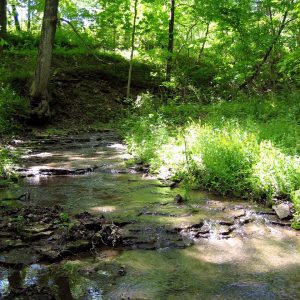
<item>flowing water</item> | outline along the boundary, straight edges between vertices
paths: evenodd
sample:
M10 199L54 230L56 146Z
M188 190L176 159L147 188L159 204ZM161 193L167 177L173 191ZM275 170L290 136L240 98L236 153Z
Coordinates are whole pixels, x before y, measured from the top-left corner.
M16 141L25 152L23 173L25 177L21 187L14 190L0 192L1 199L28 192L30 202L43 206L62 205L69 214L87 211L97 215L103 215L115 222L125 222L130 223L122 228L122 234L131 244L130 249L119 249L101 248L79 255L75 255L59 263L51 264L29 264L23 269L13 269L0 267L0 298L6 296L12 288L36 286L49 287L56 295L58 299L300 299L300 233L286 227L271 225L276 218L269 209L247 201L218 197L214 195L197 191L191 191L191 199L187 204L179 205L174 202L175 195L185 192L179 188L172 189L164 186L157 180L126 167L126 160L131 157L126 153L126 149L111 131L96 134L84 134L75 136L42 138L25 143ZM48 176L52 170L63 169L78 174L65 176ZM16 258L24 259L31 254L23 253ZM198 223L204 224L200 233L197 227Z

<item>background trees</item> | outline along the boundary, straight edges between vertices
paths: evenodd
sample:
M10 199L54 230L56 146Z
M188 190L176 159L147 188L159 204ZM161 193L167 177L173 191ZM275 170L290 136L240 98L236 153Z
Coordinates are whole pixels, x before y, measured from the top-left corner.
M201 90L201 92L211 94L213 86L213 94L233 95L235 91L246 89L261 91L277 88L285 84L299 84L299 76L286 71L287 66L293 64L298 65L300 33L299 28L299 0L278 0L222 0L217 2L212 0L170 0L142 0L138 3L135 37L135 57L156 65L160 71L159 75L170 81L174 81L177 85L186 87L191 86ZM60 17L70 21L74 27L73 29L66 23L59 24L55 46L69 48L87 46L95 51L110 51L130 58L132 25L134 11L130 9L134 3L129 0L108 1L104 0L61 0L59 12ZM9 0L5 9L5 0L0 0L0 6L2 37L7 24L9 33L26 29L32 37L37 36L41 30L44 1L28 0ZM8 11L8 22L5 21L5 11Z

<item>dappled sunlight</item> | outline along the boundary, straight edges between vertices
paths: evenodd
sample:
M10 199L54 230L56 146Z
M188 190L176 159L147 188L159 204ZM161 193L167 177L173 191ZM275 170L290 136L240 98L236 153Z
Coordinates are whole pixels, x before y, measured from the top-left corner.
M113 212L117 209L116 208L115 206L98 206L96 207L91 207L89 210L93 212L102 212L104 213L109 212Z
M46 158L51 157L55 154L52 153L44 152L41 153L31 154L27 154L20 157L23 159L38 158Z
M108 145L108 148L117 149L119 150L126 151L127 148L126 145L117 143L110 145Z
M113 223L130 223L121 229L121 236L133 241L132 249L156 249L156 251L137 250L127 251L110 250L106 253L95 248L96 258L90 260L84 257L71 261L67 261L64 266L70 280L70 289L73 294L100 296L99 286L107 289L105 294L112 299L123 297L154 299L158 295L173 299L208 299L213 296L232 294L232 289L256 293L260 296L267 292L270 280L268 274L278 272L279 279L282 273L300 266L299 247L300 239L296 233L279 227L268 226L259 218L255 221L240 226L228 236L223 236L218 233L220 229L220 221L238 224L239 219L235 219L237 215L247 215L245 211L256 211L255 205L246 201L208 194L194 190L189 192L190 199L188 203L179 204L174 201L174 197L178 194L184 195L186 191L183 185L173 189L156 180L136 174L117 174L124 166L126 153L118 146L98 149L81 148L76 151L53 151L54 156L32 158L31 167L35 176L27 178L28 185L24 186L25 191L30 190L30 200L41 205L52 206L58 204L63 206L65 211L73 215L85 211L99 217L103 215ZM99 169L82 176L46 176L38 174L41 169L62 168L70 169L98 165ZM205 237L195 238L195 246L187 247L192 241L188 230L184 231L187 227L202 224L209 228L209 234ZM25 283L31 285L43 276L43 271L34 268L28 269ZM164 178L168 178L170 170L166 165ZM120 272L124 275L119 278L113 277ZM173 153L178 153L184 149L179 147ZM287 276L287 283L295 280ZM7 283L2 279L3 290ZM38 159L33 166L34 159ZM186 156L182 153L184 161Z
M285 269L291 267L300 267L300 240L294 232L290 233L291 237L287 237L283 232L280 231L276 234L264 235L260 237L242 238L232 238L227 240L211 239L200 241L195 246L190 249L185 250L185 254L198 260L216 264L234 264L239 270L239 272L267 272Z
M244 261L247 257L247 253L245 253L244 242L242 239L236 238L226 240L222 239L214 239L202 240L193 247L185 250L185 255L197 260L215 264L236 263Z

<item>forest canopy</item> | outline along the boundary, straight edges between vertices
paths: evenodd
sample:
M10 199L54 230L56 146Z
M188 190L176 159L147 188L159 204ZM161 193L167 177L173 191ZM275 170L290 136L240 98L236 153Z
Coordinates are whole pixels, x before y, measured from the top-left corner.
M299 2L294 0L277 1L273 0L253 1L254 0L194 1L138 0L134 58L157 65L157 72L153 72L153 76L164 75L167 60L172 56L172 78L178 85L202 88L204 92L214 96L224 95L228 97L240 90L251 89L258 92L299 85L299 44L300 40L299 11ZM128 58L130 55L134 5L134 1L126 0L107 1L73 0L61 0L59 4L59 18L55 45L62 48L87 47L91 50L99 49L118 53ZM8 32L14 31L26 37L25 42L18 42L17 38L8 37L2 39L2 44L10 43L15 47L27 49L31 47L36 48L43 15L44 1L12 1L7 1L7 16ZM170 15L173 15L173 28L170 23ZM170 37L174 44L170 46Z

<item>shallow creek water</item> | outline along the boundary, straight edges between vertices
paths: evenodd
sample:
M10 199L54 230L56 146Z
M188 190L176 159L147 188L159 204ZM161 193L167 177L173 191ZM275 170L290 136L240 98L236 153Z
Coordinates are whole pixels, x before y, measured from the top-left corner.
M43 206L62 205L69 214L87 211L97 215L104 215L113 221L131 223L122 229L123 236L135 241L129 250L101 248L80 255L76 255L55 264L31 264L20 270L16 270L0 267L0 298L6 296L12 287L48 286L54 291L58 299L300 299L300 234L286 227L271 224L276 218L268 208L244 201L219 197L214 195L197 191L191 191L191 199L188 204L179 205L174 202L174 195L184 193L180 188L163 187L160 181L127 168L124 163L129 157L125 148L111 131L95 134L85 134L73 136L45 138L19 144L24 151L24 181L19 189L0 192L0 197L16 196L26 192L30 193L30 202ZM60 168L71 170L94 170L81 175L71 176L47 176L47 170ZM206 229L198 236L184 229L203 221ZM237 224L235 231L229 231L229 224Z

